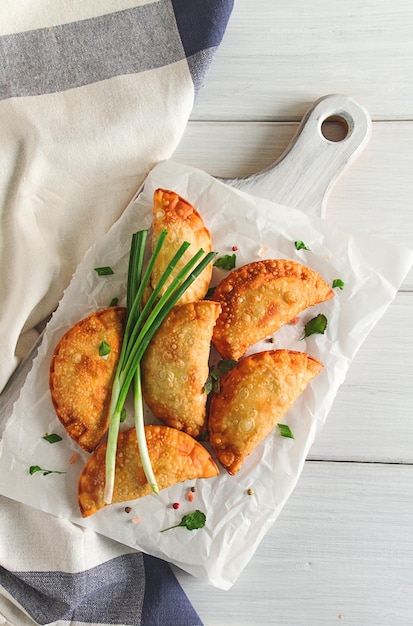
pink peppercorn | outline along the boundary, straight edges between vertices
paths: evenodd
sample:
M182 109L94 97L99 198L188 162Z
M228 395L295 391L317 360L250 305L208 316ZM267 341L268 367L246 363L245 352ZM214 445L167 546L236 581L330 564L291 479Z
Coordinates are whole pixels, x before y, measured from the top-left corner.
M232 245L232 251L238 251L238 246L234 245L233 247Z
M300 318L301 317L297 316L295 317L291 320L289 321L289 325L293 325L294 326L298 324L300 320Z
M174 502L173 505L172 505L175 510L178 509L179 509L180 505L179 502Z

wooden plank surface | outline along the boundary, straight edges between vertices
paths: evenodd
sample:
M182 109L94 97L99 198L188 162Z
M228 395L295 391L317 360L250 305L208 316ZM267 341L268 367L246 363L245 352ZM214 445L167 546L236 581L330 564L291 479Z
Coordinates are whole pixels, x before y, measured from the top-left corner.
M246 569L230 591L212 589L176 569L180 581L207 626L319 626L341 624L356 626L410 626L413 622L413 399L412 384L413 358L413 272L409 273L397 297L360 349L339 392L325 426L312 447L298 486ZM366 232L413 249L413 149L413 82L410 68L413 55L413 3L409 0L396 0L390 4L378 0L338 2L294 0L285 2L237 0L225 38L196 102L188 129L173 158L200 168L219 178L235 178L255 173L271 165L286 150L304 113L319 98L330 93L347 94L368 109L373 121L373 134L365 150L334 186L328 199L327 217L346 230Z
M210 120L300 120L308 107L322 94L341 93L352 96L369 110L373 120L411 120L413 91L409 62L413 56L413 40L411 33L413 18L413 3L409 0L400 0L390 3L379 0L316 1L299 0L281 1L259 0L252 6L250 0L237 0L229 27L193 113L193 119Z
M413 360L412 308L413 304L413 272L410 272L399 295L367 339L351 368L345 382L338 395L330 417L311 453L315 458L412 462L413 456L413 433L411 379ZM413 124L388 122L373 126L373 135L365 151L336 184L330 195L327 216L348 230L369 233L407 247L413 243L413 223L408 195L413 198L413 176L408 172L409 158L407 135L413 141ZM190 163L213 174L229 178L248 175L268 167L287 147L297 128L297 124L277 123L197 123L191 124L173 159ZM391 154L391 177L383 176L387 161L383 154ZM396 159L396 145L405 147ZM395 199L389 211L391 189ZM235 163L227 156L234 155Z
M412 626L413 576L412 572L413 548L411 521L413 514L413 470L412 466L347 463L308 462L297 487L278 519L262 542L253 558L235 585L228 592L206 586L174 568L179 579L207 626L340 626Z
M413 464L412 376L413 356L412 316L413 306L413 292L404 292L398 294L389 309L367 338L354 360L349 370L345 381L338 393L327 421L312 448L309 457L311 459Z
M367 147L341 178L337 181L330 194L327 209L327 217L347 230L368 233L391 241L409 248L413 248L413 225L411 205L413 194L413 183L411 147L413 143L413 122L373 123L373 132ZM180 144L174 154L173 159L202 169L214 176L225 178L233 178L251 175L271 165L286 150L298 127L298 123L262 122L191 122ZM403 288L413 289L413 273L410 274Z

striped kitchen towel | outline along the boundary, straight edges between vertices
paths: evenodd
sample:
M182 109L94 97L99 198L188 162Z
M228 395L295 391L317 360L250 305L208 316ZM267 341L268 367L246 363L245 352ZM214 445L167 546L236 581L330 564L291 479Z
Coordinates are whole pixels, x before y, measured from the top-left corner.
M0 392L32 341L36 328L55 308L76 267L90 245L115 222L155 163L170 157L181 138L193 106L194 99L224 34L234 0L53 0L1 1L0 6L0 253ZM0 623L22 626L33 624L112 624L152 626L192 626L202 624L167 563L127 548L102 536L2 497L0 503Z
M152 626L202 626L202 623L168 564L161 560L127 548L92 531L58 519L5 498L1 498L0 514L1 532L0 563L0 624L16 626L27 626L35 624L90 624L95 625L108 624Z
M171 155L181 138L206 71L221 40L232 8L233 0L96 0L91 1L41 0L18 2L3 0L0 4L0 217L0 393L26 349L28 333L54 310L78 263L88 248L119 216L153 165Z

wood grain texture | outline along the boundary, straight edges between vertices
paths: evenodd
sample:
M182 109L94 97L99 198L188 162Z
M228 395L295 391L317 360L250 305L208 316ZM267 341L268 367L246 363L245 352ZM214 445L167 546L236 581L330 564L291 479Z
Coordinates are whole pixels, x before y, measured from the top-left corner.
M413 366L413 339L412 326L413 292L403 292L398 294L386 313L369 335L351 365L345 381L339 391L325 425L314 443L309 455L309 459L413 464L412 376Z
M252 9L250 0L237 0L227 32L206 80L205 87L197 102L192 116L193 120L300 120L309 106L321 96L330 93L342 93L351 95L368 109L373 120L411 120L413 99L413 83L409 78L409 61L413 56L413 40L411 33L413 18L413 4L408 0L397 0L393 3L386 3L381 0L314 1L298 0L275 2L271 0L258 0Z
M358 158L335 184L330 193L327 205L327 217L346 230L367 233L389 240L409 248L413 248L413 221L411 205L413 196L412 156L413 134L413 122L373 122L372 134L368 144ZM262 122L208 122L192 122L172 158L204 170L214 176L226 178L233 178L250 175L268 167L282 155L293 138L298 127L298 123ZM403 289L413 289L413 272L404 283Z
M360 349L339 392L325 426L313 446L298 485L278 519L233 588L228 591L216 590L173 568L206 626L410 626L413 622L413 398L411 373L413 369L413 272L409 273L396 299ZM349 95L367 108L373 120L373 132L367 147L334 186L328 198L327 217L343 228L368 233L413 248L413 86L411 67L413 55L413 4L410 0L316 1L237 0L225 37L195 103L190 124L172 159L203 169L217 177L234 178L251 175L271 165L285 151L307 109L320 97L333 92Z
M364 150L370 139L372 127L369 113L353 99L342 95L330 94L319 99L312 105L303 117L290 144L278 160L267 168L248 177L238 178L227 181L231 186L264 198L272 198L281 204L301 210L308 214L325 217L329 193L337 181ZM332 119L340 119L345 132L340 141L331 141L323 131L324 126Z
M280 515L237 582L229 591L221 591L201 584L175 568L179 579L207 626L331 626L345 624L353 626L412 626L412 580L413 538L411 522L413 514L413 470L412 466L345 463L307 462L299 483Z
M312 448L297 487L279 517L233 588L225 592L206 586L176 569L177 575L206 626L329 626L348 623L352 626L410 626L413 622L413 452L413 393L412 389L413 353L413 270L406 278L397 297L360 349L336 398L327 422ZM327 217L344 229L371 234L413 249L413 150L413 85L410 68L413 51L413 4L408 0L396 0L390 4L378 0L338 2L294 0L287 2L260 1L253 6L246 0L237 0L224 40L196 102L190 123L173 159L201 168L220 178L246 177L270 166L285 152L305 112L319 97L332 93L347 94L368 109L373 121L372 135L366 148L334 186L328 198Z

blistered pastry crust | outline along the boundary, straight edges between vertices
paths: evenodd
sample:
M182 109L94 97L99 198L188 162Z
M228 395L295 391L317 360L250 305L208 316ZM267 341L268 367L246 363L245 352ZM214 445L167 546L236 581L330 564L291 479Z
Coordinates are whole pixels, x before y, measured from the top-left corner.
M257 352L240 360L234 368L227 373L221 382L220 392L212 397L209 420L210 443L221 465L232 475L239 471L244 461L256 447L273 429L291 407L313 378L322 371L323 365L319 361L304 353L287 350Z
M146 403L155 416L170 426L182 430L195 437L205 430L207 395L204 388L210 371L208 366L213 328L220 311L220 304L209 301L198 301L174 307L155 334L146 351L142 361L142 389Z
M209 453L201 444L185 433L169 427L168 426L144 426L149 456L159 489L161 490L188 479L209 478L218 475L219 471ZM135 428L119 433L117 448L115 481L112 503L118 503L137 499L151 493L151 488L146 479L139 454ZM83 517L88 517L104 507L105 469L106 441L96 449L88 460L79 478L78 499L80 510Z
M334 294L331 288L317 272L297 262L281 259L269 259L250 263L232 271L216 288L211 298L223 307L214 329L213 343L223 357L237 360L254 344L275 332L282 326L290 321L307 308L331 298Z
M158 283L169 262L177 251L182 243L186 241L191 244L179 262L173 273L172 277L202 248L206 254L212 251L211 235L205 225L202 218L196 209L186 200L173 191L158 189L154 193L152 247L154 247L162 231L167 231L168 235L153 268L151 280L152 288ZM209 264L187 290L179 300L180 304L203 299L207 294L212 274L212 264Z
M50 367L49 382L51 397L57 416L68 434L80 447L89 452L95 449L108 429L109 423L109 407L112 385L122 343L124 323L126 311L123 307L110 307L93 313L73 326L58 343L53 353ZM99 355L99 346L103 340L110 345L110 353L103 357Z

